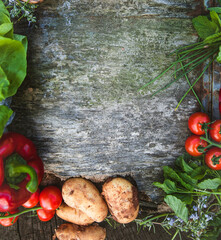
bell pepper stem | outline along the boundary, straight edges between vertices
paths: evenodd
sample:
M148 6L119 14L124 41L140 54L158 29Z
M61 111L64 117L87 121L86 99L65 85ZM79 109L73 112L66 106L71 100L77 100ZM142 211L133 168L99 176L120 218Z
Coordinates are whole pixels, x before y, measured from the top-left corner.
M30 176L30 179L27 184L26 187L27 190L32 193L36 192L38 188L38 179L36 171L30 166L21 164L20 166L20 164L16 165L16 164L12 167L13 171L13 174L17 174L26 173Z
M38 188L38 177L36 171L31 166L27 165L27 163L21 156L16 153L7 158L6 160L5 167L5 177L7 181L9 184L13 184L15 185L21 182L26 178L26 174L28 174L30 176L30 180L28 182L26 186L27 191L31 192L32 193L36 192Z

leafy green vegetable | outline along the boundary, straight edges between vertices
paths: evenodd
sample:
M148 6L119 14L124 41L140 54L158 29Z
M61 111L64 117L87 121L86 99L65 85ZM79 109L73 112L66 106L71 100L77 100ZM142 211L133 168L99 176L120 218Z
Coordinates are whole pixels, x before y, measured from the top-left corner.
M2 105L0 105L0 135L2 135L4 130L4 128L6 124L13 112L13 111L6 106Z
M187 173L191 173L193 170L193 168L185 162L184 157L185 156L181 156L177 158L175 162L175 164L185 172Z
M213 190L218 188L221 184L221 178L215 178L213 179L209 179L205 180L198 184L198 187L201 189L208 189Z
M164 176L167 180L167 178L174 180L182 185L182 186L191 191L192 189L193 191L194 187L183 180L181 176L175 171L171 168L167 166L164 166L163 171L164 169Z
M216 34L219 28L219 26L215 23L217 22L210 21L207 16L198 16L192 20L193 25L197 32L200 38L205 39L211 35Z
M179 199L176 197L171 195L167 195L164 200L171 208L175 213L177 217L181 218L183 221L187 223L188 221L188 210L185 203L184 203Z
M0 101L1 101L15 94L25 78L27 69L27 61L26 57L27 47L27 38L21 35L13 34L13 25L10 19L9 13L1 0L0 1L0 61ZM0 137L1 137L5 125L7 121L6 121L12 113L12 110L2 106L0 110Z
M24 79L26 75L27 62L26 61L26 52L24 47L21 42L20 42L16 40L12 40L9 38L0 37L0 53L1 59L0 57L1 76L3 76L0 80L0 101L8 97L12 96L16 93L19 86L20 86Z
M165 190L163 191L168 194L177 192L177 189L175 183L168 179L166 179L163 184L159 183L160 182L156 182L153 184L157 187L163 189L161 190Z

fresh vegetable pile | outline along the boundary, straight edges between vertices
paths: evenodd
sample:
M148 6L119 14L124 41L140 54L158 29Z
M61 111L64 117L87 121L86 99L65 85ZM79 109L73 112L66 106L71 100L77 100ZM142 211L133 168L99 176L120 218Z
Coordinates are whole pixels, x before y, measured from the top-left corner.
M185 154L177 158L173 167L167 166L163 166L164 178L164 183L154 182L155 186L162 189L165 193L164 201L170 206L174 213L166 213L162 215L151 217L147 217L141 220L136 220L139 227L152 227L157 221L167 230L175 227L176 232L173 238L181 232L188 232L191 239L200 240L212 239L216 240L221 232L221 193L220 189L221 181L221 172L216 170L221 170L221 145L219 144L221 141L221 121L218 120L211 123L207 114L199 112L190 116L188 123L190 131L195 134L187 138L185 145L188 154ZM159 219L164 216L164 219Z

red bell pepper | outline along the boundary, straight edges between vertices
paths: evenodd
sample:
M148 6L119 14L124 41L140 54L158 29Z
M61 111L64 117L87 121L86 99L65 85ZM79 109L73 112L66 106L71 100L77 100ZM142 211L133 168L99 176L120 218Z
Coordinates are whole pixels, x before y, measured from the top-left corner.
M32 193L36 192L44 174L44 167L42 161L37 154L36 149L32 141L20 134L11 132L3 135L0 141L0 212L8 212L16 209L28 200L32 194Z

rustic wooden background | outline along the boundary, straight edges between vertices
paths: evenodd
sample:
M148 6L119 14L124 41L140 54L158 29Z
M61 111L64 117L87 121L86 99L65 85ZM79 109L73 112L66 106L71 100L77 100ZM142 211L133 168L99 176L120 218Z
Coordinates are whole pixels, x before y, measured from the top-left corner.
M118 175L131 175L136 181L140 192L144 192L154 200L158 200L161 193L152 186L153 182L162 178L162 165L173 164L175 158L184 151L184 141L189 134L187 127L187 120L191 113L200 109L193 95L189 94L178 110L174 111L177 104L188 87L184 79L175 84L166 91L161 93L155 97L150 98L150 94L157 90L170 80L168 75L141 93L137 90L162 71L174 57L168 57L169 53L180 46L196 41L197 37L191 23L191 18L205 12L204 2L195 0L46 0L38 9L38 23L30 28L25 22L16 24L16 32L29 36L28 76L13 100L12 108L17 113L10 130L20 132L34 141L43 160L48 173L52 173L63 179L72 176L81 176L89 178L95 181L102 181L109 176ZM42 240L51 239L55 228L61 221L55 217L50 223L42 223L33 218L24 216L13 226L7 229L0 228L1 239ZM219 71L213 74L209 71L204 77L204 82L197 87L197 91L211 115L218 117L217 106L217 90L219 86ZM144 231L137 236L135 224L128 227L112 230L108 227L108 240L127 239L171 239L160 231L155 234ZM205 1L207 5L214 4L213 1Z

